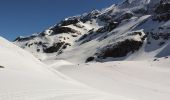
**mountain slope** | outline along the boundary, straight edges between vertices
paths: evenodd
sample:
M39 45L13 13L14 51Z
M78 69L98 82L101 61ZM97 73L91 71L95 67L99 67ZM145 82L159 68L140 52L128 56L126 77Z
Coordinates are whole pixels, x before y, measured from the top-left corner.
M113 5L100 11L98 10L93 10L92 12L83 14L82 15L70 17L63 20L57 24L46 30L28 37L19 37L13 42L16 44L32 53L41 60L48 60L61 59L70 61L75 62L80 62L99 61L101 62L111 60L133 60L138 58L142 60L142 58L139 52L143 51L141 54L148 54L143 60L148 59L152 59L163 56L156 56L168 45L170 36L170 27L169 29L170 21L170 15L169 0L126 0L118 5ZM167 50L167 54L164 54L164 57L169 56L169 52Z
M127 98L115 95L111 95L103 92L98 91L80 83L73 80L60 73L49 68L34 57L32 55L16 46L4 39L0 37L0 68L0 100L127 100Z

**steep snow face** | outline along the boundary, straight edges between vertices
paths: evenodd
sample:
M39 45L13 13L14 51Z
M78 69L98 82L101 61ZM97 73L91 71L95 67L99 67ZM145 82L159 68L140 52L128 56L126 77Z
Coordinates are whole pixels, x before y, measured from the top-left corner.
M169 26L170 16L169 0L126 0L118 5L113 5L100 11L99 10L95 10L89 13L87 13L77 16L70 17L63 20L57 24L46 30L40 33L33 35L29 37L19 37L13 42L17 45L29 51L41 60L49 60L60 59L67 60L75 62L86 62L95 60L96 61L120 60L125 60L132 57L135 59L135 55L140 52L144 52L140 54L147 54L148 59L153 59L161 51L169 42L170 34L170 30ZM169 56L168 52L165 56ZM136 58L139 58L139 54Z
M29 53L23 50L4 39L0 37L0 81L1 79L0 86L0 100L132 100L132 99L116 95L112 95L93 89L74 80L54 70L46 65L42 63ZM66 64L66 62L60 61L59 61L57 65L64 64L62 63Z

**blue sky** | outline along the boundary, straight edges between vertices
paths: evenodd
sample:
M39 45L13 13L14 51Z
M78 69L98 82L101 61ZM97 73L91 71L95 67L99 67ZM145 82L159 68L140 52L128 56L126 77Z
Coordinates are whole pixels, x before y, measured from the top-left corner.
M72 16L84 13L84 12L88 12L94 9L101 9L111 5L114 3L118 3L122 0L0 0L0 35L4 37L9 40L13 40L14 39L18 36L26 36L34 33L43 31L45 29L49 28L50 26L55 24L61 20L66 17Z

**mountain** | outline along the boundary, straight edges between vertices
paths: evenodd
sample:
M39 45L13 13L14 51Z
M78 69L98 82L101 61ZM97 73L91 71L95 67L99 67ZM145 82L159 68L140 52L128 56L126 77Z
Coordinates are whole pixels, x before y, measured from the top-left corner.
M92 63L84 64L86 63L76 64L65 61L59 60L48 60L43 63L36 58L28 52L22 49L10 42L0 37L0 81L0 100L140 100L169 100L170 98L170 79L170 69L169 71L170 59L168 58L160 58L153 61L119 61L99 63Z
M96 61L100 62L120 60L153 60L158 58L167 57L170 55L169 39L170 37L170 0L126 0L121 3L117 5L114 4L109 7L102 10L94 10L89 13L85 13L81 15L66 18L57 24L42 32L26 37L21 36L15 39L14 43L24 49L29 51L35 56L41 60L50 60L61 59L73 62L85 62Z
M81 15L66 18L57 24L42 32L26 37L20 36L12 43L0 37L0 96L0 100L170 100L170 69L169 71L170 60L170 0L124 0L123 2L117 5L111 5L111 6L101 10L94 10L89 13L85 13ZM96 63L84 63L87 62L91 62L93 61Z

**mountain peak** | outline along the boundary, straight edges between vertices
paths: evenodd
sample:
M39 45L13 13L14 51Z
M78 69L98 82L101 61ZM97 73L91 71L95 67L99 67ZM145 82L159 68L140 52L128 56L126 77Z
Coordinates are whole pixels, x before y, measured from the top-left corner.
M109 58L113 60L126 60L128 57L133 56L141 50L145 50L140 54L149 54L148 60L158 56L158 52L154 54L149 55L151 51L154 52L154 50L161 50L166 43L168 43L170 36L170 31L169 24L170 16L168 12L170 11L169 4L165 4L168 0L163 1L159 0L125 0L124 2L118 5L113 5L100 11L98 10L94 10L89 13L87 13L80 15L67 18L63 20L54 26L40 33L39 35L35 36L25 37L27 38L20 37L16 39L15 44L33 53L37 57L42 60L51 59L62 59L74 62L78 62L99 61L108 61ZM139 57L134 57L135 60Z

